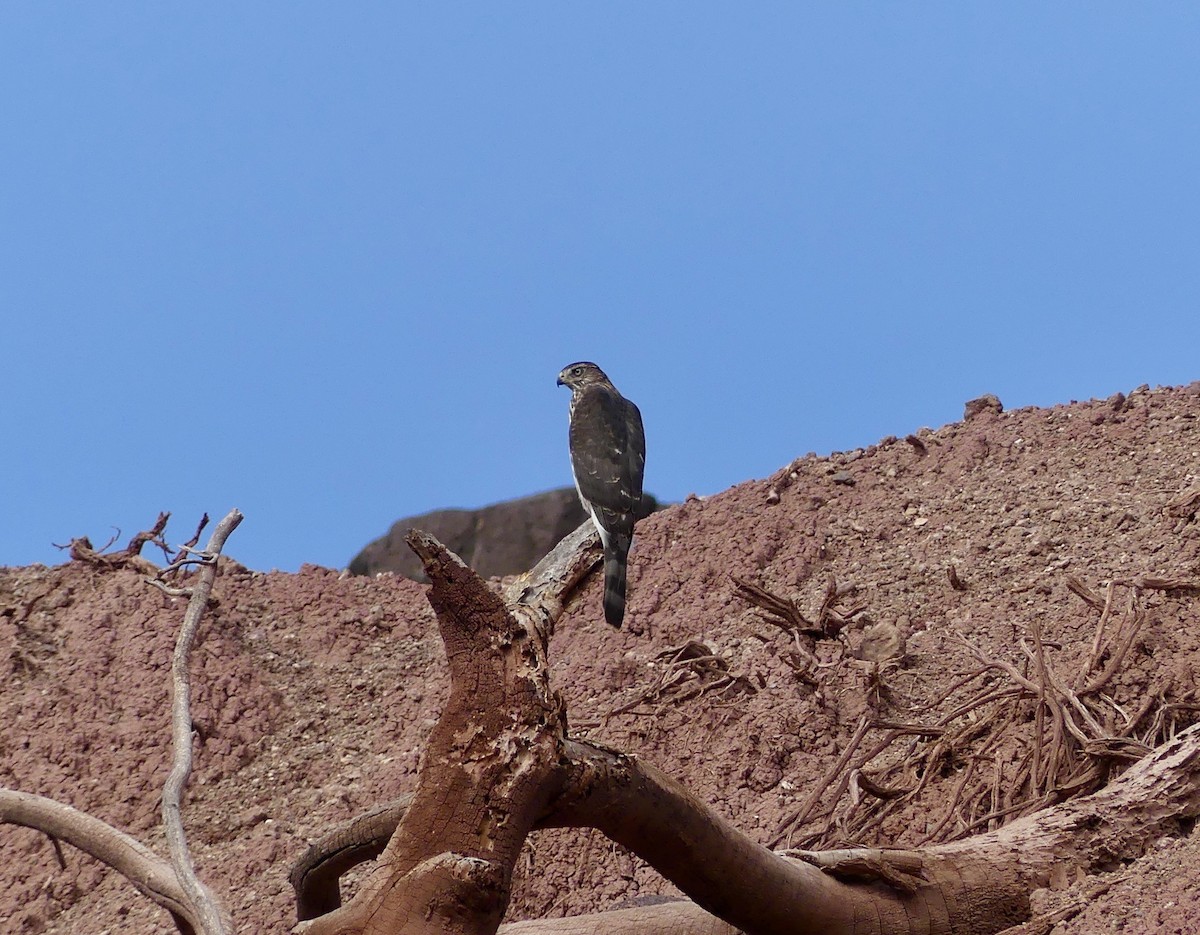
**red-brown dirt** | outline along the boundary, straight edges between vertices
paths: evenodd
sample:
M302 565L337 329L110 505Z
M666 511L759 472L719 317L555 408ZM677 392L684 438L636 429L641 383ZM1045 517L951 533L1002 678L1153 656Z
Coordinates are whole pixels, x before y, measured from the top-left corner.
M759 841L770 842L834 763L865 714L892 721L930 723L964 699L950 687L978 665L955 633L997 658L1021 664L1020 640L1038 624L1052 664L1071 672L1089 652L1099 613L1067 587L1068 575L1101 594L1106 581L1145 575L1200 581L1200 523L1188 493L1200 483L1200 383L1042 409L979 412L968 420L856 451L801 458L773 476L667 509L642 521L631 563L626 629L615 631L603 624L598 575L560 623L551 651L555 677L568 702L572 731L642 755L668 771ZM287 874L291 861L330 824L412 788L424 738L446 695L443 655L423 586L399 577L357 578L313 566L294 574L255 572L224 561L194 657L195 718L202 738L184 815L199 873L223 897L243 932L286 931L294 921ZM0 569L0 784L49 796L100 816L162 851L157 809L170 755L167 704L170 653L184 604L147 587L133 571L72 565ZM62 870L47 839L29 830L0 827L0 933L174 932L169 918L114 874L68 848ZM1034 898L1038 909L1077 899L1091 904L1055 933L1200 932L1200 842L1184 828L1144 857ZM672 891L654 872L595 833L540 833L528 844L509 918L574 914ZM1143 590L1139 598L1146 622L1109 690L1114 710L1129 711L1151 692L1176 705L1166 731L1192 723L1200 656L1200 596L1185 589ZM838 606L863 605L839 637L815 644L821 666L802 677L795 670L794 641L737 596L731 574L795 601L807 618L817 618L830 576L856 589ZM862 843L911 845L962 833L950 805L973 748L931 780L920 797L880 823ZM723 661L704 670L672 668L664 651L700 641ZM883 633L907 649L877 672L862 658ZM841 799L825 801L790 840L819 829ZM1002 769L1005 737L997 736L986 769ZM237 556L236 532L225 551Z

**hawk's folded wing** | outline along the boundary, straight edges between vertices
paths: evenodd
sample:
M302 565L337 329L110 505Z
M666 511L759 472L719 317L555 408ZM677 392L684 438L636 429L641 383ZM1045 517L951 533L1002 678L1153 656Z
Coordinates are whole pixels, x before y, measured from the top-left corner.
M645 438L640 412L634 404L609 387L596 385L585 388L575 403L570 423L569 438L573 470L580 495L594 510L599 523L612 532L630 534L641 504L645 454Z

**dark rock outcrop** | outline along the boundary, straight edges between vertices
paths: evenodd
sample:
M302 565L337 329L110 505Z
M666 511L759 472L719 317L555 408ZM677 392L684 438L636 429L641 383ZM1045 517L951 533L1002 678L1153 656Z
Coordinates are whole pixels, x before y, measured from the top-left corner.
M420 528L435 536L483 577L521 573L529 569L586 518L574 488L561 488L476 509L444 509L396 521L385 536L370 543L351 562L348 569L355 575L371 575L388 571L417 580L424 580L420 562L404 542L409 529ZM644 515L659 509L655 499L647 494L644 499Z

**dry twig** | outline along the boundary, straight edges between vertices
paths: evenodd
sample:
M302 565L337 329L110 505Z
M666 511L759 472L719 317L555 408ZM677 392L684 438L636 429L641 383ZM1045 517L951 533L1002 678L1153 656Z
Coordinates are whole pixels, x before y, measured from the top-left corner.
M692 640L678 647L673 647L659 653L656 657L665 664L654 683L634 700L610 710L605 719L633 712L643 705L653 703L678 705L701 695L715 693L723 695L731 691L756 693L757 689L748 677L730 672L728 662L704 643Z
M759 618L790 633L799 634L816 639L834 638L858 615L867 608L862 601L843 606L843 599L855 593L856 587L852 584L840 586L832 575L828 577L815 622L806 617L796 600L779 596L747 580L731 575L737 597L760 610Z

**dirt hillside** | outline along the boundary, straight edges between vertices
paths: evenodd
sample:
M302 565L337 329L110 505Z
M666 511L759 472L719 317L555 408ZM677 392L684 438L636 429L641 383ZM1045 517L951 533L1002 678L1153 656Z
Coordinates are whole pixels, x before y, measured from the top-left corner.
M1196 721L1200 638L1200 527L1200 383L1049 408L1000 412L981 403L965 421L827 457L805 456L768 478L666 509L638 525L625 630L603 624L598 575L560 623L551 651L558 685L568 700L572 730L652 759L763 843L942 841L995 824L1022 776L1024 725L1013 709L976 709L991 732L957 730L962 743L933 761L928 736L885 741L888 724L932 725L1005 680L995 669L978 676L981 657L1026 667L1033 639L1058 672L1107 674L1095 697L1135 748ZM424 738L446 695L442 651L421 584L393 576L362 578L311 566L294 574L256 572L225 562L195 655L194 682L201 743L185 816L198 870L228 904L242 932L284 932L294 920L286 873L291 863L326 826L412 788ZM53 797L108 820L161 851L157 795L168 769L167 671L183 602L148 588L134 572L73 564L0 570L0 784ZM61 868L50 841L28 830L0 827L0 933L173 933L170 919L115 875L67 848ZM1064 892L1038 894L1035 907L1077 899L1099 880L1112 885L1056 933L1200 932L1200 844L1183 828L1133 864L1102 867ZM510 918L580 913L672 891L654 872L598 835L563 831L538 834L528 848ZM851 768L910 793L896 801L851 793L832 767L849 747ZM821 629L820 639L789 631L741 595L781 599L794 627ZM1119 772L1127 757L1082 762L1080 784Z

